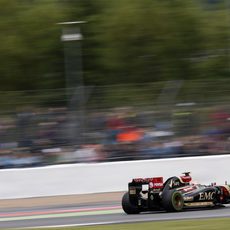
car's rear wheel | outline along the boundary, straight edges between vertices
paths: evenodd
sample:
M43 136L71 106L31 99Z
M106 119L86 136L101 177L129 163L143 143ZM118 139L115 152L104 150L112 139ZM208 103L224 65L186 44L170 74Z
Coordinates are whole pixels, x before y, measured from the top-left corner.
M179 191L173 190L166 190L168 191L164 191L162 195L162 204L165 210L168 211L172 212L175 211L182 211L184 206L184 200L182 195Z
M130 214L139 214L140 212L139 208L137 208L139 207L131 203L129 197L129 193L127 192L123 195L122 202L122 207L125 213Z

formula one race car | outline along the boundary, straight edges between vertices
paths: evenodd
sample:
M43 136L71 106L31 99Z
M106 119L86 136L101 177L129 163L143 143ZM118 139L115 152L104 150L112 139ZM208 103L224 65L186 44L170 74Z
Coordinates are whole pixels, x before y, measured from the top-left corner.
M137 214L141 212L148 211L164 210L170 212L177 211L181 211L186 208L207 207L224 206L222 205L230 203L230 186L226 184L217 186L215 183L210 185L203 185L190 183L192 179L189 172L185 172L183 176L177 177L171 177L164 182L163 181L163 177L143 178L137 178L132 180L128 185L128 192L125 193L122 199L122 207L125 213L130 214Z

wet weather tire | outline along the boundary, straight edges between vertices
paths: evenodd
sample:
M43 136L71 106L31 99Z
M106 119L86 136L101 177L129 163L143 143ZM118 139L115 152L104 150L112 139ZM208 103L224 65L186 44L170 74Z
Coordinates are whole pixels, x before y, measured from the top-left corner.
M184 206L184 200L182 195L179 191L173 190L167 190L163 192L162 197L162 203L163 207L166 211L171 212L182 211Z
M140 213L139 208L131 203L129 199L129 193L127 192L123 195L122 202L122 207L125 213L130 214L138 214Z

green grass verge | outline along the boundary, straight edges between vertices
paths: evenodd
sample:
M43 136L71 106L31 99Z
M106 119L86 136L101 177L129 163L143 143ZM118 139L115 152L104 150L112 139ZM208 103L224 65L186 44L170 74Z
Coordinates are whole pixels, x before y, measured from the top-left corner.
M230 229L230 218L225 218L217 219L213 218L215 219L204 219L206 220L200 219L189 220L173 221L160 221L140 223L126 224L103 225L97 226L84 227L58 228L52 228L52 230L64 230L62 229L71 230L155 230L153 229L162 230L225 230ZM51 230L49 229L42 229L45 230Z

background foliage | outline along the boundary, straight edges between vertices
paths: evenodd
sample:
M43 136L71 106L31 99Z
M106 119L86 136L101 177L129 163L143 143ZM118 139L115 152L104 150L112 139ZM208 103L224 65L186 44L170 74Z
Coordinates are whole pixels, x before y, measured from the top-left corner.
M228 77L230 68L230 16L229 12L230 8L227 0L212 1L204 0L110 0L0 0L0 54L0 90L28 90L65 88L65 78L63 45L60 39L62 27L56 24L63 21L84 20L88 22L81 27L84 36L82 56L84 83L88 85L102 85L118 83L142 83L176 79L215 79Z

